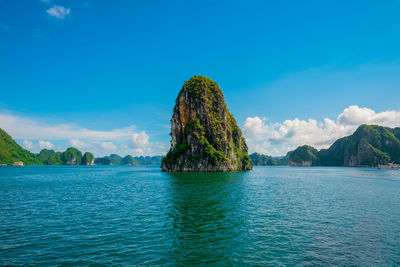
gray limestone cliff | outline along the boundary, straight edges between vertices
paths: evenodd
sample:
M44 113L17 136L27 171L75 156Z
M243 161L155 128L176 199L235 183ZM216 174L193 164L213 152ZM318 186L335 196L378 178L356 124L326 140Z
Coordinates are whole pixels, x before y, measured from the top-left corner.
M162 171L229 171L248 170L252 169L246 143L241 131L232 115L227 108L222 91L217 83L206 77L198 75L193 77L185 83L177 97L171 121L171 147L167 155L162 159Z

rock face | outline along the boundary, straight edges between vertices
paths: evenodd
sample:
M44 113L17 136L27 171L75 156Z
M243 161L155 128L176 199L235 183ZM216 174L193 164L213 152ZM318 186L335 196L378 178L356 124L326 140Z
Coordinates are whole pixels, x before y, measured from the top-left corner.
M262 154L256 153L249 155L252 163L255 166L280 166L289 165L289 158L291 154L294 151L289 151L285 156L279 157L274 157Z
M75 148L71 147L64 152L62 154L61 158L65 165L79 165L81 164L82 156L82 152Z
M396 163L400 163L400 128L391 128L374 125L361 125L352 135L341 138L336 141L327 149L323 149L318 152L315 148L308 146L302 146L296 149L290 156L290 165L295 166L348 166L352 167L359 166L376 166L380 164Z
M391 128L374 125L361 125L352 135L337 140L329 149L319 151L319 159L320 165L337 166L376 166L380 164L386 164L391 162L400 163L400 128Z
M316 165L317 161L317 158L318 150L310 146L306 145L299 147L290 154L289 159L289 165L292 166L311 166Z
M217 83L206 77L202 76L195 76L186 82L177 97L171 121L171 147L167 155L162 159L162 171L229 171L248 170L252 169L246 143L241 131L237 125L233 115L229 112L225 103L223 94Z
M94 165L94 157L92 153L88 152L86 152L83 156L81 161L81 165Z
M45 165L61 165L63 164L62 159L62 153L60 152L55 152L54 150L50 149L42 149L39 154L38 157Z
M278 165L278 162L271 156L261 154L257 153L249 154L252 164L256 166L274 166Z

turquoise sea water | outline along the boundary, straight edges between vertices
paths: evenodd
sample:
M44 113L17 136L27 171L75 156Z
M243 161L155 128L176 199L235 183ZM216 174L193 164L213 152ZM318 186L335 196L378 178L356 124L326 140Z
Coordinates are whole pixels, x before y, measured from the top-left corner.
M130 265L179 265L212 264L217 266L244 265L334 265L385 266L400 265L400 171L382 171L370 168L305 168L283 167L255 167L253 171L232 173L161 173L158 167L100 166L26 166L21 168L13 167L0 167L0 265L18 264L25 265L97 265L101 264Z

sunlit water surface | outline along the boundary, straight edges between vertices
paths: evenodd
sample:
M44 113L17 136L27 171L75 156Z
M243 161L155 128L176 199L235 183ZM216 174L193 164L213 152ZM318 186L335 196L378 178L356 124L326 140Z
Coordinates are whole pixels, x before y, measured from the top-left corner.
M0 265L16 264L29 265L95 265L99 264L144 265L180 265L211 264L220 266L241 265L333 265L388 266L400 264L400 171L382 171L370 168L305 168L283 167L255 167L253 171L232 173L162 173L158 167L104 166L73 167L69 166L26 166L21 168L11 167L0 167Z

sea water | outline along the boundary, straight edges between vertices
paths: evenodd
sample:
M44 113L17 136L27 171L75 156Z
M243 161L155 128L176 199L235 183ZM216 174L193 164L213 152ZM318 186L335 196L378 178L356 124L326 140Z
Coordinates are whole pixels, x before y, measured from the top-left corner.
M400 171L380 170L371 168L285 167L256 167L251 171L227 173L163 173L158 167L118 166L26 166L22 167L0 167L0 265L99 265L103 264L126 265L184 265L207 264L219 266L245 265L250 266L281 265L334 265L385 266L400 265Z

